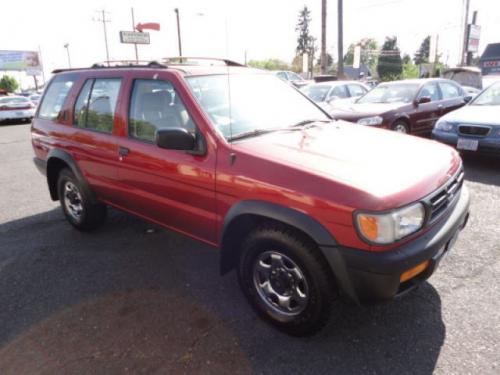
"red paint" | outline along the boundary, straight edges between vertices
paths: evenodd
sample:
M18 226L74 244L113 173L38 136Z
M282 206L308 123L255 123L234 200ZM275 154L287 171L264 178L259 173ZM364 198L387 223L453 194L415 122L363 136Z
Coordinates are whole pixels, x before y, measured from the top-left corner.
M147 29L151 30L160 31L160 24L158 23L139 23L136 25L136 29L140 32L143 32L143 30Z

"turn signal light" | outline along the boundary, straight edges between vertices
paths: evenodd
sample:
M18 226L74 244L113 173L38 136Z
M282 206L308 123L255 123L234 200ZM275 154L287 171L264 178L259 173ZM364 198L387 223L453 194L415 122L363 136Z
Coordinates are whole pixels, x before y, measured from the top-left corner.
M404 282L416 276L424 271L429 266L429 262L428 260L422 263L421 263L414 267L404 272L400 277L400 282Z
M378 225L377 220L375 217L363 215L360 215L358 221L359 219L359 226L364 236L368 239L372 241L375 241L378 237Z

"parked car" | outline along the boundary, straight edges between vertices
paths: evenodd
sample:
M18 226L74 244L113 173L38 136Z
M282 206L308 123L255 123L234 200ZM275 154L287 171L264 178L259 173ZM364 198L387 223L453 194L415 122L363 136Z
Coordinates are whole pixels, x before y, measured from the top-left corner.
M304 79L299 75L293 72L289 71L275 71L274 73L276 76L284 81L289 83L293 85L298 88L308 85L308 84L312 82Z
M4 96L0 97L0 122L11 120L18 120L29 121L33 118L35 105L27 98L20 96Z
M498 81L484 90L473 100L466 106L458 110L452 112L441 118L437 123L432 133L433 138L437 140L448 144L455 147L460 150L469 152L500 155L500 81Z
M99 227L106 219L106 206L112 206L219 248L221 274L236 268L243 292L257 312L281 330L294 335L311 335L327 322L337 295L363 303L390 299L407 292L427 279L437 268L442 258L452 247L469 214L469 193L463 184L463 169L459 154L447 146L432 141L331 120L327 114L297 91L271 74L222 59L223 65L202 66L183 64L112 67L55 71L38 108L32 127L32 141L36 165L46 176L51 199L59 200L66 219L77 229L87 231Z
M33 94L29 96L29 99L35 106L38 105L40 100L41 96L40 94Z
M450 68L443 71L442 76L444 78L452 80L458 83L468 93L473 95L477 95L481 91L483 87L482 82L482 77L481 70L476 67L457 67L453 68Z
M394 130L398 132L416 134L430 134L436 121L443 115L462 106L471 99L458 84L450 80L438 79L418 79L389 82L380 84L353 103L343 108L337 108L329 113L335 118L350 121L359 124Z
M312 84L302 87L301 91L307 95L311 99L327 110L331 110L331 105L340 102L344 103L351 102L367 93L370 89L362 83L355 81L332 81L330 82L325 82Z

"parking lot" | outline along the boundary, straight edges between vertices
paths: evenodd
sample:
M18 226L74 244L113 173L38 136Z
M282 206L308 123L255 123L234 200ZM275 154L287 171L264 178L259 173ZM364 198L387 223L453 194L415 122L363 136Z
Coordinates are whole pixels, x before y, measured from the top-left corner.
M66 223L57 202L50 201L45 180L33 165L28 125L1 125L0 133L0 374L63 373L81 374L96 373L301 373L326 374L339 373L498 374L500 369L500 163L498 159L465 157L466 183L472 192L471 220L437 273L419 289L401 299L371 307L358 307L339 303L329 326L313 338L299 339L283 335L257 318L241 294L234 272L222 279L219 275L217 250L117 211L112 211L104 228L92 233L79 233Z

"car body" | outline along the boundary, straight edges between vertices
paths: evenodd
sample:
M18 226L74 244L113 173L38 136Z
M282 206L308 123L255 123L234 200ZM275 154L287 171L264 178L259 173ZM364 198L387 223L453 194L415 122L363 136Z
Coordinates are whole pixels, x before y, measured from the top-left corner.
M442 117L437 123L432 133L432 137L437 140L455 147L459 150L465 152L488 154L500 156L500 80L486 88L473 100L467 105Z
M41 98L41 94L32 94L29 96L29 100L35 105L38 105Z
M443 115L462 106L471 99L458 84L450 80L438 79L415 79L389 82L380 84L365 95L347 106L330 111L332 117L361 124L413 134L428 135L430 134L436 121Z
M327 111L334 108L335 104L342 103L344 104L351 103L368 92L370 88L363 84L357 81L331 81L329 82L324 82L311 84L301 88L301 91L314 101L323 107Z
M286 82L287 82L298 88L300 88L310 84L311 81L306 80L296 73L289 71L274 71L273 73L279 78Z
M36 166L46 175L51 199L58 200L68 221L79 230L92 230L104 221L106 204L184 234L220 249L220 272L224 274L236 268L243 291L255 309L278 328L293 335L307 335L316 331L326 323L332 307L331 301L339 294L358 303L386 300L410 290L432 274L467 222L469 198L463 179L462 161L455 150L439 143L339 121L333 122L325 112L299 92L270 74L224 60L222 65L194 66L185 58L183 64L112 67L57 71L45 91L32 125L32 141Z
M29 121L33 118L35 110L35 105L27 98L20 96L16 96L13 95L9 96L4 96L0 97L0 121L19 120Z
M492 84L498 81L500 81L500 75L484 75L482 79L483 88L487 88L488 87Z

